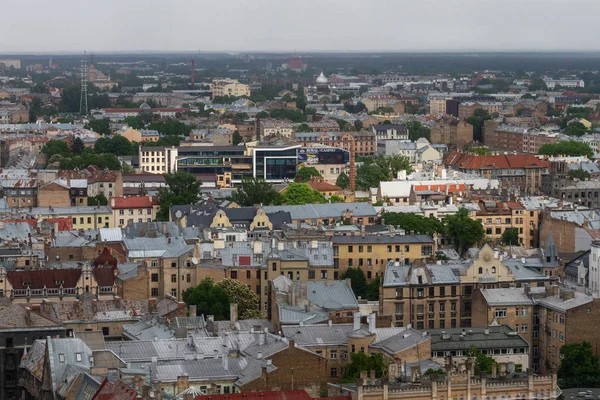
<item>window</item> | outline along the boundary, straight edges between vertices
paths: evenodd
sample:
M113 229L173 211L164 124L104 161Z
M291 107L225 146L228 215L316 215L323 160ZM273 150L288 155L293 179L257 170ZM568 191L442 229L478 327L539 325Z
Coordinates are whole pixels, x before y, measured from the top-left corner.
M372 252L372 247L373 246L369 245L367 247L367 252L370 252L368 253Z
M157 297L158 295L158 288L151 288L151 296L153 297Z
M337 377L337 368L331 368L331 377Z
M495 312L495 317L498 318L505 318L507 314L507 313L506 309L496 309Z
M495 274L496 272L496 268L494 267L493 266L491 270L492 274Z
M528 333L528 325L524 324L522 325L521 326L521 333Z
M176 283L177 281L177 276L176 274L172 274L171 277L171 281L172 283Z
M331 351L330 354L330 358L333 359L337 359L337 351Z
M348 253L352 253L353 251L353 246L348 246Z
M230 273L231 280L232 279L236 279L238 278L237 271L233 270Z
M364 249L364 246L360 245L359 244L358 251L362 253Z
M315 271L313 270L309 270L308 273L308 279L315 279Z
M104 336L108 336L110 332L110 331L109 327L102 327L102 332Z
M564 342L565 340L564 333L559 333L559 338L560 342Z
M440 297L444 297L445 295L445 286L444 288L443 286L439 288L439 295Z
M272 271L276 271L277 269L277 264L278 263L274 262L272 264Z
M177 290L178 289L174 288L172 289L171 290L171 295L176 298L177 296Z
M321 270L321 279L327 279L327 270Z
M63 354L59 354L59 361L60 363L64 363L65 361L65 355Z
M154 282L158 282L159 280L159 275L158 273L155 273L151 274L151 281Z
M560 315L559 318L560 325L564 325L565 323L565 319L564 315Z
M187 283L191 283L191 274L187 274L186 277L186 281Z
M429 245L423 245L421 248L421 255L424 256L428 256L432 255L432 249L433 247Z

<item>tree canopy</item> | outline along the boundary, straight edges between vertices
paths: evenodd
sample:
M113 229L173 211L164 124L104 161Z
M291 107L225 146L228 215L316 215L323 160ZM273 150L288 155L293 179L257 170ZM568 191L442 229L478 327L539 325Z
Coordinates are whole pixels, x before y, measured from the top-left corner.
M312 130L308 124L304 123L303 123L299 125L295 128L296 133L297 132L312 132Z
M404 156L395 155L393 156L380 156L374 160L366 159L363 163L357 170L357 188L360 190L367 190L373 187L377 187L381 181L388 181L396 179L398 172L405 169L408 174L412 172L412 167L408 158Z
M343 382L346 383L355 383L360 376L361 371L370 371L374 370L377 378L383 377L387 367L383 355L379 353L372 354L369 356L362 352L351 353L350 360L343 368L343 375L344 373Z
M409 133L409 139L414 142L420 138L425 138L430 141L431 139L431 132L430 128L423 126L421 122L417 121L410 121L405 123Z
M221 287L214 284L212 278L206 277L201 281L199 285L188 289L182 295L184 302L188 305L196 305L197 315L213 315L216 320L229 320L231 298L227 292Z
M258 295L245 284L237 280L227 278L222 280L217 283L217 286L223 289L227 294L230 299L231 303L237 303L238 307L238 319L248 319L261 318L260 307L260 303Z
M408 213L384 212L381 217L385 222L386 225L392 225L403 229L407 232L413 231L419 233L426 234L432 236L437 233L443 234L445 230L445 225L436 218L432 216L426 217L418 214Z
M90 129L97 133L102 134L109 134L111 133L109 120L105 119L97 119L95 120L91 120L85 127L86 129Z
M381 281L379 276L374 279L370 282L367 281L364 271L359 267L349 267L340 277L340 279L344 279L351 278L351 287L355 295L355 296L372 301L377 301L379 298L379 286Z
M475 374L478 375L482 372L486 372L488 374L492 374L492 366L497 363L493 357L484 354L479 351L473 344L468 351L468 355L475 358Z
M347 189L348 188L350 184L350 180L348 176L342 171L336 180L335 184L343 189Z
M170 205L180 205L195 204L199 202L201 198L201 181L197 180L193 175L185 171L177 171L176 173L166 174L164 176L167 187L159 188L158 194L160 206L158 217L159 220L167 221L169 217L169 209Z
M301 110L295 109L281 108L277 108L279 109L274 109L270 110L270 117L276 119L285 119L290 120L293 122L306 122L306 117Z
M64 157L68 157L72 154L67 143L63 141L55 140L49 140L44 146L41 151L44 154L49 158L56 154L60 155Z
M518 228L507 228L502 234L501 239L501 243L507 245L514 246L518 246L520 245L519 236L519 232Z
M278 203L280 198L280 195L271 184L261 179L249 177L242 179L241 187L234 191L229 198L229 200L234 202L241 206L251 206L259 204L270 205Z
M73 140L72 146L72 150L71 148L73 154L78 155L82 154L85 148L85 146L81 138L77 137Z
M466 121L473 126L474 140L482 141L482 133L485 119L486 121L492 118L488 111L480 108L474 109L473 115L467 118Z
M138 147L134 144L129 141L126 137L120 135L116 135L111 137L102 137L97 140L94 145L94 152L98 154L132 155L138 155Z
M481 222L470 218L469 213L467 209L461 208L457 213L446 216L443 220L445 227L445 236L453 242L457 251L461 254L467 249L472 246L483 240L485 236L485 233Z
M594 153L590 146L586 143L582 143L571 140L572 141L562 141L557 143L551 144L545 144L540 147L539 153L543 155L554 156L564 155L569 156L586 156L589 158L593 157Z
M179 135L188 136L192 128L192 127L180 121L172 119L165 121L159 121L151 122L148 126L148 130L155 130L165 135Z
M243 139L241 135L238 130L236 130L233 132L232 139L232 145L237 145L243 142Z
M144 129L145 125L144 123L139 117L135 116L129 116L131 117L126 117L124 120L125 124L131 128L137 130Z
M308 184L304 183L292 182L286 189L281 198L282 203L289 205L298 205L320 203L325 203L326 201L325 197L319 192L311 188Z
M565 134L571 136L581 136L588 132L588 129L580 122L574 122L572 123L567 125L564 131Z
M591 178L591 174L587 171L582 169L574 169L576 170L571 170L568 172L568 176L572 178L575 178L583 181L584 180L588 180Z
M300 168L297 173L295 179L296 182L308 182L313 177L321 177L321 175L318 170L314 167L305 167L307 166Z
M559 383L562 388L569 388L576 387L580 388L587 387L598 387L600 384L600 365L598 357L594 355L592 347L589 342L582 342L563 345L560 350L561 360L558 372Z

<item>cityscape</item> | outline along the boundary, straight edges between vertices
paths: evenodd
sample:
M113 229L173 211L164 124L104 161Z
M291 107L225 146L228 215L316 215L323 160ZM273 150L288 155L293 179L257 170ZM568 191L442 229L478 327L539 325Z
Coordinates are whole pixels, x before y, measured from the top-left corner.
M389 25L398 5L362 4L349 0L345 11L325 1L276 6L260 17L265 2L202 5L230 21L225 33L225 21L205 21L205 26L185 26L191 18L169 7L137 11L145 18L164 17L163 27L144 35L148 22L138 22L138 43L131 39L131 25L118 32L117 4L106 3L105 33L82 31L80 40L65 37L67 30L83 26L73 8L72 24L50 32L37 29L0 45L0 399L13 400L243 400L460 400L597 399L600 393L600 225L600 50L594 47L593 11L600 6L581 0L591 8L585 27L564 14L564 25L543 38L541 20L552 14L556 23L565 7L551 0L536 2L540 15L530 17L528 28L515 25L535 10L524 0L521 16L503 21L504 11L467 29L468 17L496 10L488 4L460 0L472 8L463 15L440 4L457 23L449 24L436 15L418 40L415 20L397 28L405 43L394 43ZM315 31L276 33L294 20L291 12L304 19L314 14ZM341 19L364 9L360 38ZM585 38L573 46L562 36L566 29L581 29ZM59 12L40 4L31 21ZM7 39L18 26L10 21L2 32ZM380 30L372 16L387 11ZM213 30L194 42L198 29ZM416 4L414 12L427 13L424 4Z

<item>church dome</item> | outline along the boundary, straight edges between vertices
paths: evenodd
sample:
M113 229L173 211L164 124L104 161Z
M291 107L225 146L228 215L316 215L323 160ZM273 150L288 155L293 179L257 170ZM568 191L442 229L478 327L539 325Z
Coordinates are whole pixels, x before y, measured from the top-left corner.
M328 84L329 82L329 81L325 75L324 75L322 71L321 73L316 80L316 83L319 84Z

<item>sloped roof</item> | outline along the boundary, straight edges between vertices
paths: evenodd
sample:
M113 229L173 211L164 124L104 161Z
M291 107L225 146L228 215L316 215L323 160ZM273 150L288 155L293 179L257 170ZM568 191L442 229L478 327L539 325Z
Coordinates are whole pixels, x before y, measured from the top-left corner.
M478 170L481 169L504 169L537 167L542 168L549 168L550 165L548 161L539 159L533 155L523 154L516 155L510 154L499 155L481 156L465 153L457 152L453 152L448 155L444 161L445 164L453 166L457 168Z
M0 331L11 329L35 329L51 327L54 328L60 328L60 323L49 318L38 314L29 310L29 322L27 316L27 310L21 305L17 304L13 304L0 310L0 321L2 321Z
M81 274L81 270L77 269L49 269L45 270L15 271L7 271L7 278L14 289L27 289L28 287L32 289L55 288L57 289L61 287L66 288L73 288L77 286L77 283ZM25 283L29 283L26 287Z
M94 396L91 400L133 400L137 399L139 394L136 390L122 382L119 378L114 383L109 381L108 378L105 378Z
M143 208L150 208L159 204L157 196L132 196L130 197L116 197L111 199L111 208L116 209Z

